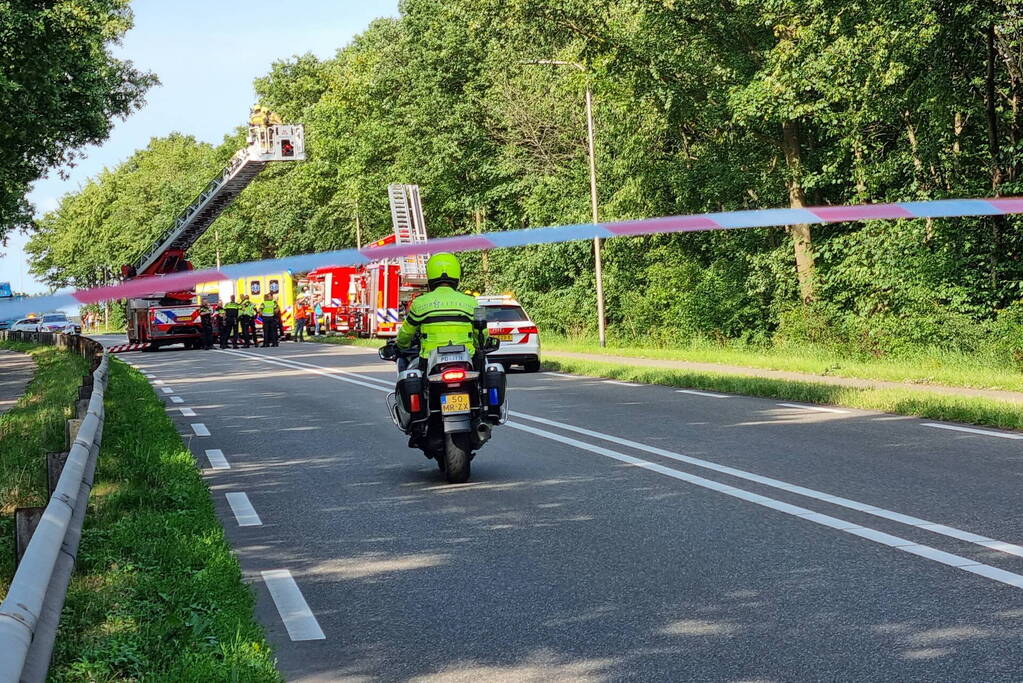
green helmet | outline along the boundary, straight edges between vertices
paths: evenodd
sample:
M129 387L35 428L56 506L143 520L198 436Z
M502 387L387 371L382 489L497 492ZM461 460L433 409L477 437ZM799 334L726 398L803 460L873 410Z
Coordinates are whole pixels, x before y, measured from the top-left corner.
M442 284L447 284L453 287L457 286L461 276L461 267L457 258L452 253L438 253L431 256L426 265L426 269L429 286L431 290Z

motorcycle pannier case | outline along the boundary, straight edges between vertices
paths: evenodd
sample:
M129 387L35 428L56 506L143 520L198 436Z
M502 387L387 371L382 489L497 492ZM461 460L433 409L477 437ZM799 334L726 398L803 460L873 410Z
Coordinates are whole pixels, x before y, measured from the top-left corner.
M501 365L486 365L486 370L483 374L484 387L485 391L484 404L488 406L489 412L493 414L500 414L500 407L504 404L506 389L506 375ZM493 400L495 396L496 389L496 402Z
M402 406L406 413L412 415L416 414L412 409L411 397L414 395L420 395L420 400L419 405L421 410L425 405L422 399L423 389L423 378L420 376L411 376L398 381L397 386L397 393Z

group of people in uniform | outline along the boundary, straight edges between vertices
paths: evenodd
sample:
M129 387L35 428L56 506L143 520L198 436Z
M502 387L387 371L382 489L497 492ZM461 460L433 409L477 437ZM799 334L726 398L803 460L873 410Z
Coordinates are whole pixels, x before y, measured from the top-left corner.
M258 305L250 299L248 295L242 295L242 299L239 303L232 294L230 300L222 305L218 304L211 305L205 301L201 302L199 309L202 339L202 348L208 350L213 348L214 342L218 340L220 349L227 349L229 341L234 348L239 348L239 340L246 349L252 346L260 346L257 336L257 316L262 322L262 347L278 346L283 333L280 307L273 295L267 293Z

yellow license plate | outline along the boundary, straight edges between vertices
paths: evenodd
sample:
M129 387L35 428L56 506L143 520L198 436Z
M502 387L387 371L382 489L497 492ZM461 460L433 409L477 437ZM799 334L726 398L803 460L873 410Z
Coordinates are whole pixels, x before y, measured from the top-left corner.
M470 399L469 394L463 393L445 394L441 396L441 410L442 414L456 413L461 412L468 412L470 409Z
M496 335L492 335L497 339L503 341L511 341L512 339L512 335L510 334L500 334Z

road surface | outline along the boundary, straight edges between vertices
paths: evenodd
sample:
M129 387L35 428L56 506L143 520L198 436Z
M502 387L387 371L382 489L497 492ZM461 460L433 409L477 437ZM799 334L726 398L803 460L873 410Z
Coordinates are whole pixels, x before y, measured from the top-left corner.
M277 349L138 353L121 356L149 374L207 477L219 513L257 600L257 608L287 680L548 680L851 681L1020 680L1023 667L1023 516L1019 514L1023 459L1021 435L993 430L961 431L933 421L843 409L825 410L784 402L542 373L510 376L513 417L474 460L471 483L453 487L392 425L382 402L394 369L368 349L288 342Z

